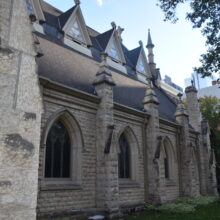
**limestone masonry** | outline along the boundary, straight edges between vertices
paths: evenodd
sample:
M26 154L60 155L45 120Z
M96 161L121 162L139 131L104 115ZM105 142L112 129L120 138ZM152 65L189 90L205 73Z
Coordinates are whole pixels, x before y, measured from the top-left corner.
M2 0L0 4L0 199L0 220L32 220L44 216L86 216L92 214L103 214L109 218L118 218L125 212L142 210L146 202L157 204L165 203L182 196L217 195L215 168L215 158L210 145L208 123L201 119L196 89L192 86L186 88L188 111L184 107L181 98L171 97L160 87L160 73L154 61L153 50L154 46L149 31L147 44L148 58L145 54L142 41L136 49L129 51L123 43L121 35L123 29L112 22L110 29L103 33L99 33L86 25L80 7L80 1L75 1L75 5L65 13L40 0Z

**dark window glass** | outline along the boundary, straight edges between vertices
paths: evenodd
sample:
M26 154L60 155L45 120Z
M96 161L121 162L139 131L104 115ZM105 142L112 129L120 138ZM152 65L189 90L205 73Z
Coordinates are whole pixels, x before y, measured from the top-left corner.
M70 176L70 138L68 132L64 126L61 121L56 121L50 130L47 138L46 147L46 151L45 172L45 177L51 178L69 178Z
M164 163L165 177L166 178L168 179L169 177L169 166L167 153L165 148L165 152Z
M118 155L118 166L119 178L130 178L130 157L129 146L127 141L123 133L120 137L119 142L120 149L120 153Z

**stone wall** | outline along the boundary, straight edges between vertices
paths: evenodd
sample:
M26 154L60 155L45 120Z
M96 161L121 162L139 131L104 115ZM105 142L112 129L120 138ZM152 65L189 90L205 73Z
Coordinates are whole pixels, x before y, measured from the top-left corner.
M34 220L36 216L37 188L38 180L39 150L41 114L42 112L42 103L37 73L37 67L35 61L36 52L33 46L32 29L26 10L25 0L15 1L1 1L0 6L0 25L1 29L0 36L0 41L1 45L0 52L0 135L0 220L22 220L27 219Z
M131 150L131 161L131 179L127 180L119 179L119 192L120 206L124 208L128 207L135 204L138 206L144 203L145 199L144 184L144 159L143 128L143 118L139 116L131 115L122 111L114 110L114 119L115 117L114 124L116 125L115 132L115 146L119 152L118 145L118 140L123 131L126 135L127 132L131 139L131 141L129 141ZM136 153L137 154L137 158L133 155Z
M165 180L165 175L164 166L162 158L161 157L160 164L160 177L162 185L163 197L163 202L166 202L174 200L179 197L180 193L178 192L180 191L179 186L179 147L177 137L177 133L178 129L176 127L172 127L167 125L160 122L160 134L161 134L163 138L167 138L168 139L170 143L170 148L171 146L173 153L169 156L174 157L169 159L172 159L172 163L170 180Z
M96 124L95 115L96 117L97 104L82 100L69 95L62 94L49 89L43 89L45 113L42 117L41 132L43 137L47 124L51 117L62 111L68 110L78 123L81 130L84 144L82 149L81 158L76 158L80 160L81 170L81 182L78 187L72 186L68 189L68 185L62 184L62 181L53 184L57 184L57 189L44 184L44 169L45 145L41 144L40 158L39 181L38 211L39 215L62 214L68 214L66 213L76 214L82 211L86 212L95 207L96 173L96 132L95 128Z

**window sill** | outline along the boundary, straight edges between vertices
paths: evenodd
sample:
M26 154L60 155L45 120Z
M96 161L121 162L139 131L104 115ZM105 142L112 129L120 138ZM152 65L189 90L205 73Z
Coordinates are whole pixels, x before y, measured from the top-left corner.
M120 179L119 182L119 188L139 188L140 186L140 184L139 184L133 180L129 179L125 179L124 181L124 179Z
M46 181L46 180L41 182L40 188L42 191L51 190L82 190L82 188L79 184L75 184L71 181Z

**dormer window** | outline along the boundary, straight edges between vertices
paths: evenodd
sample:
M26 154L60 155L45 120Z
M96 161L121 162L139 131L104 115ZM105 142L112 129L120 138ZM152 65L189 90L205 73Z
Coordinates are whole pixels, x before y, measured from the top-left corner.
M110 48L109 52L109 56L110 56L115 59L118 60L120 60L118 50L116 49L115 42L113 41Z
M139 62L137 65L137 71L142 73L145 74L146 74L145 68L143 62L143 61L141 58Z
M136 65L136 69L137 73L144 74L142 75L147 75L148 71L149 73L148 68L148 66L146 57L144 53L143 49L142 49L139 55L139 57Z
M84 41L84 39L79 25L77 20L76 19L72 26L69 32L69 35L74 38L82 42Z

